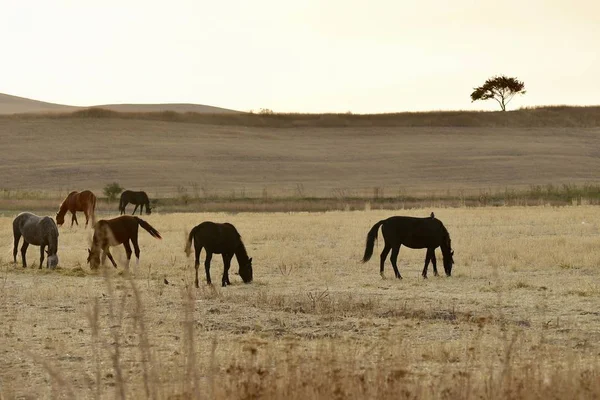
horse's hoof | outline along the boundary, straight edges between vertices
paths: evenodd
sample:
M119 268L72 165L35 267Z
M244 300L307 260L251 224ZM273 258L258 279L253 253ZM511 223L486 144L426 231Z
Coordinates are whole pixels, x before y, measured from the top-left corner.
M427 275L422 275L423 279L427 279L428 278Z

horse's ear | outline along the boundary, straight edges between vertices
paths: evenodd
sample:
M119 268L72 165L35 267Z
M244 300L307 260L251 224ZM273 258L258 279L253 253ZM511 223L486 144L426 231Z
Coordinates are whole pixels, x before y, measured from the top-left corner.
M88 248L88 254L91 255L91 249Z
M451 251L451 256L455 255L454 254L454 250Z
M251 263L252 262L252 258L249 258L248 262Z

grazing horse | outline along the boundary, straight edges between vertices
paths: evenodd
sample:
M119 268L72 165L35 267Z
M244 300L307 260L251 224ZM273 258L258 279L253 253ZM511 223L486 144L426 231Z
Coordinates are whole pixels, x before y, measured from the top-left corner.
M13 251L14 262L17 263L17 251L20 238L23 237L23 244L21 251L23 267L27 268L26 255L27 248L30 244L40 246L40 263L39 268L41 269L43 264L45 247L48 247L47 254L47 268L54 269L58 263L57 249L59 232L55 223L50 217L41 217L31 213L25 212L19 214L13 221L14 248Z
M103 265L107 255L115 268L118 267L110 252L109 247L123 244L127 257L127 269L129 266L132 252L129 240L133 245L136 257L136 265L139 265L140 250L138 244L138 226L144 228L153 237L159 239L163 239L158 231L145 221L138 217L124 215L113 219L105 220L99 220L94 226L94 233L92 241L92 248L88 250L88 257L87 261L90 265L92 269L97 269L101 261ZM100 260L100 254L102 251L102 260Z
M76 211L83 211L86 218L86 226L87 228L90 216L93 224L95 220L96 197L90 190L85 190L81 192L74 191L68 194L64 201L62 203L56 217L56 221L59 227L63 224L65 220L64 217L68 210L72 214L71 228L74 222L78 225L78 222L76 216Z
M195 253L195 287L199 288L198 272L200 260L200 255L202 248L206 248L205 268L206 276L208 285L212 283L210 275L210 264L213 254L222 254L224 266L224 270L222 278L222 286L224 287L230 284L228 273L234 253L239 265L239 273L244 283L249 283L253 281L252 258L249 258L240 235L236 229L232 224L226 223L221 224L207 221L200 224L195 227L190 231L186 245L185 252L188 257L191 252L192 239L194 241Z
M134 191L126 190L120 195L119 210L121 215L125 213L125 207L130 203L135 205L132 215L134 215L139 205L140 207L140 215L142 215L143 208L146 207L146 213L147 215L151 214L151 210L148 195L143 191Z
M391 249L391 262L396 278L402 279L397 266L397 259L401 245L416 249L427 248L425 264L422 274L423 278L427 278L427 267L431 259L436 277L437 275L435 249L440 246L443 256L444 269L447 276L451 276L454 252L451 248L451 240L448 232L444 225L432 214L427 218L421 218L401 216L395 216L378 222L372 227L367 236L366 246L362 262L367 262L373 254L374 243L377 238L380 225L385 242L384 248L380 256L380 274L384 278L384 263Z

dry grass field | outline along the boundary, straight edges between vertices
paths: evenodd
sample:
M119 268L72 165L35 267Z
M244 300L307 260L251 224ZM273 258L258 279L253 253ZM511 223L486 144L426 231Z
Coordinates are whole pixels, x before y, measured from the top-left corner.
M293 128L253 127L112 118L48 118L26 116L0 118L0 189L39 190L65 194L72 190L92 189L99 194L106 184L115 181L127 188L147 191L151 197L171 196L185 193L192 197L241 197L270 198L282 196L336 197L345 196L372 197L375 190L381 196L458 193L476 193L482 190L526 187L530 185L598 183L597 172L600 168L600 155L597 144L600 128L438 127L297 127Z
M401 249L399 266L405 280L394 280L388 263L386 281L379 278L377 256L365 265L360 263L367 231L375 222L392 214L427 216L432 209L390 212L372 211L314 213L230 214L160 214L143 217L164 234L161 242L140 231L141 265L130 274L111 268L93 274L84 263L91 230L60 228L59 248L60 268L51 272L12 264L11 214L0 217L0 397L4 399L71 398L293 398L392 398L415 399L598 398L600 394L600 270L600 220L597 206L559 207L462 208L433 210L449 229L456 254L453 277L421 278L425 250ZM185 232L202 220L229 221L237 226L254 261L254 283L245 285L233 274L231 287L193 287L193 260L183 256ZM212 279L217 282L223 267L219 257L213 258ZM37 267L37 251L29 249L29 263ZM122 265L124 251L120 247L112 252ZM246 153L261 150L248 139ZM443 134L425 133L434 144ZM109 149L115 160L125 149ZM301 139L299 133L275 142ZM443 150L452 151L453 140L447 140ZM447 156L431 148L440 162ZM554 138L545 134L540 146ZM487 148L483 139L472 145ZM78 151L69 151L70 157L79 158ZM235 133L223 133L222 142Z

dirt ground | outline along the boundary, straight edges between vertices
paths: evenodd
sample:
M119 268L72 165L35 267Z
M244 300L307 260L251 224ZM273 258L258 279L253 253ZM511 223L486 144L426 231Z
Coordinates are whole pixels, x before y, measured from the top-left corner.
M172 214L143 216L164 236L161 242L140 229L141 265L124 274L122 247L113 250L120 268L92 272L85 264L91 229L60 227L58 270L38 270L38 249L28 249L28 270L12 263L12 214L0 217L0 395L4 399L152 397L159 398L420 398L594 397L600 393L600 314L598 307L600 296L600 220L598 207L533 207L308 213ZM372 224L391 215L428 216L432 210L451 232L456 264L451 277L421 277L425 251L401 248L399 266L404 280L395 280L388 261L385 281L377 273L381 240L370 263L360 264L366 235ZM193 288L193 259L184 257L184 237L194 225L206 220L233 223L241 233L254 265L254 282L245 286L236 274L237 262L233 262L230 288L206 286L202 269L200 289ZM216 255L211 271L213 282L220 282L222 260Z

